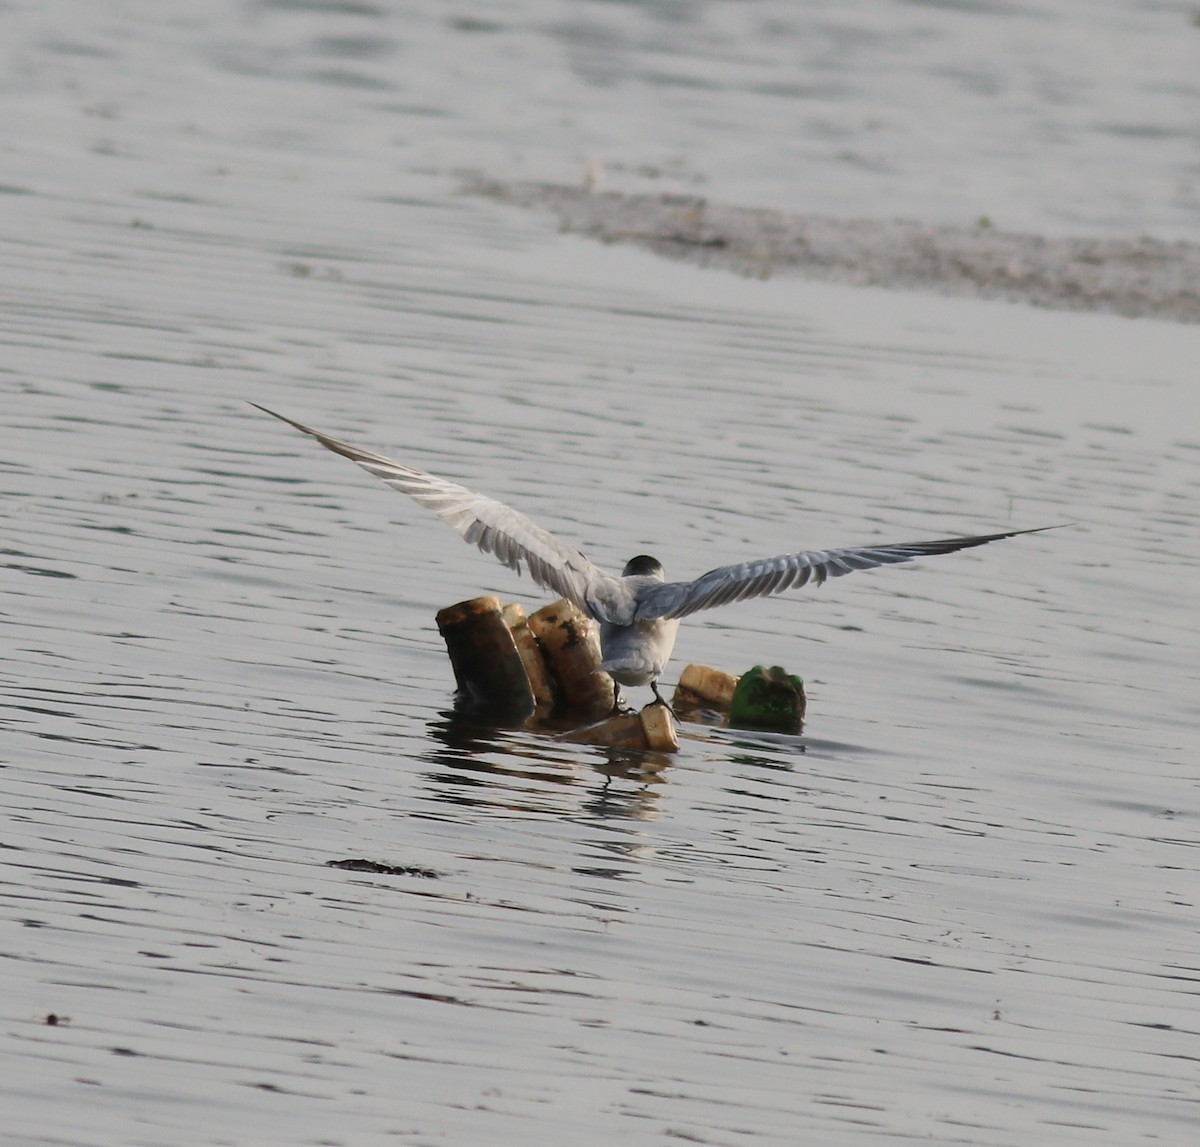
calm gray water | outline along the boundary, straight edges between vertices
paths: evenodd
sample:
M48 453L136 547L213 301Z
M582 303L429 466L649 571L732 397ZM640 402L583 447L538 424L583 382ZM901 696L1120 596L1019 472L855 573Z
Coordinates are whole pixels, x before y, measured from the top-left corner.
M1200 690L1200 336L1194 327L794 282L755 282L555 234L551 220L459 193L461 171L576 181L593 158L612 184L702 192L744 204L963 221L984 213L1024 229L1197 237L1196 29L1188 4L608 4L442 5L272 2L7 5L0 13L4 100L0 232L1 801L0 1006L6 1144L870 1144L1193 1143L1200 1114L1198 694ZM1070 522L1071 528L714 613L684 626L674 665L780 663L809 680L811 721L803 743L689 730L669 762L465 728L448 716L453 679L432 619L438 607L486 591L534 605L544 599L409 502L246 405L250 399L509 500L610 566L648 548L679 576L778 550ZM357 856L417 872L376 876L327 866Z

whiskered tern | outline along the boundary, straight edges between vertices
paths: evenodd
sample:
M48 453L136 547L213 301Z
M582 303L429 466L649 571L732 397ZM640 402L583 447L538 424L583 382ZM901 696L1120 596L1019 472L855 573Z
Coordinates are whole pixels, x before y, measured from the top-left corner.
M310 436L332 452L344 456L431 511L461 535L520 574L523 566L536 583L567 599L599 623L603 667L614 680L614 707L618 705L619 686L650 686L657 701L666 704L656 685L673 650L680 619L701 610L750 598L766 596L857 571L980 546L990 542L1056 527L1045 527L928 541L794 552L718 567L691 581L667 582L661 562L645 554L631 558L619 577L596 566L586 556L507 505L452 482L339 440L252 402L259 409Z

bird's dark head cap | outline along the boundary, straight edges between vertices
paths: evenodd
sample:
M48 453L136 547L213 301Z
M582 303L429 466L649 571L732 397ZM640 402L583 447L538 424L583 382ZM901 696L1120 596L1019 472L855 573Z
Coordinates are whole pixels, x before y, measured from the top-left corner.
M623 576L649 575L662 579L665 575L664 566L655 558L648 555L639 555L630 559L626 564L623 570Z

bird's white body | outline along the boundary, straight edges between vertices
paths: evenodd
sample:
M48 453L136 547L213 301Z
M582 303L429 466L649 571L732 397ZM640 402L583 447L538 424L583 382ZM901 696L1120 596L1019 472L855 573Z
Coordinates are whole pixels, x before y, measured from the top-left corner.
M679 620L661 620L636 622L631 626L617 626L610 623L600 623L602 657L601 667L619 684L631 686L653 685L660 678L673 651L679 626Z
M919 542L794 552L716 568L689 582L667 582L660 562L644 555L631 559L620 576L609 573L511 507L454 483L341 441L263 407L257 407L354 462L438 515L467 541L492 554L519 573L524 565L535 581L568 599L599 623L603 667L619 684L651 687L658 698L657 683L673 651L680 619L694 612L730 602L772 594L859 570L970 548L1037 529Z
M631 686L644 686L656 682L663 672L673 650L680 624L678 619L655 618L623 625L608 621L600 621L600 639L603 660L601 666L619 684ZM640 579L626 577L626 583ZM637 587L630 587L636 597Z

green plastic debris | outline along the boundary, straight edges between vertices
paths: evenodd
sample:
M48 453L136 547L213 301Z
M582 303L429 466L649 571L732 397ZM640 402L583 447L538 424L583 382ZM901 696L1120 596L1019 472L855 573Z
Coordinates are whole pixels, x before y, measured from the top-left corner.
M778 666L767 668L756 666L740 677L730 705L729 727L797 734L802 730L806 704L803 679Z

